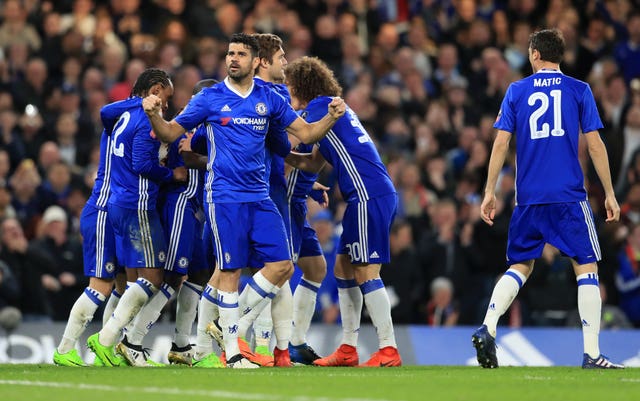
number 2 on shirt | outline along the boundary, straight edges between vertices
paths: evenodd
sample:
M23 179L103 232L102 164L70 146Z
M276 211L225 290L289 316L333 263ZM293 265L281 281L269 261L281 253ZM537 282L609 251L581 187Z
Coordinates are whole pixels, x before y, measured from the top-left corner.
M113 141L113 155L120 157L124 157L124 144L122 143L116 146L117 142L118 142L118 138L123 132L126 128L131 117L129 112L124 112L121 116L116 125L120 124L114 132Z

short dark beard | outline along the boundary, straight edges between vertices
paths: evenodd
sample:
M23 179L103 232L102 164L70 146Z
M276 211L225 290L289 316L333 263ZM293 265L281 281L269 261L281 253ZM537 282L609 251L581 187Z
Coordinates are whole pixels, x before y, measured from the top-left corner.
M228 73L229 78L238 83L242 82L242 81L250 75L250 72L240 75L237 74L239 73L232 74L229 70Z

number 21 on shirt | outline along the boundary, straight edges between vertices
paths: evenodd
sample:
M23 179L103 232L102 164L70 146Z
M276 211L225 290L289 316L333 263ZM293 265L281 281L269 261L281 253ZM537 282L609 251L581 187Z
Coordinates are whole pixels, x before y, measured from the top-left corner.
M538 106L530 115L529 120L531 139L536 139L547 138L551 133L551 136L563 136L565 132L562 128L561 111L561 90L552 90L550 93L553 105L553 129L550 130L549 122L542 123L540 130L538 127L538 121L548 110L550 101L548 95L543 92L535 92L530 95L528 99L528 106Z

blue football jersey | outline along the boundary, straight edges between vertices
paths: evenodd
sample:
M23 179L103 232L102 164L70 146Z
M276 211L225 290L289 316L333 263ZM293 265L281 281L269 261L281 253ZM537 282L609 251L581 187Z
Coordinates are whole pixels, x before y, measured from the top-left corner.
M155 138L149 121L142 107L142 97L134 97L121 101L125 107L114 128L112 134L111 166L112 170L111 183L111 196L108 202L126 209L155 210L160 183L172 181L173 171L159 164L159 150L161 142Z
M505 95L494 127L516 135L516 201L518 205L539 204L583 201L588 198L584 186L584 178L578 156L578 144L580 132L586 133L603 128L589 84L563 74L556 70L542 70L534 74L511 84Z
M265 162L270 191L279 191L283 193L286 191L287 183L284 174L284 158L290 152L291 146L286 133L286 127L281 127L275 124L270 124L269 130L266 139ZM286 85L266 82L257 76L255 79L267 86L271 87L275 92L279 94L290 104L290 95Z
M204 174L196 169L188 169L188 178L186 183L173 182L169 183L162 187L162 192L161 196L168 201L176 201L183 198L191 202L196 210L200 207L202 198L202 191L204 184ZM186 138L186 134L168 145L168 149L165 166L172 170L178 167L184 166L184 161L179 152L179 143L181 139Z
M374 144L354 112L348 106L345 115L340 118L326 136L319 143L319 150L326 161L332 165L336 171L338 182L343 198L348 202L361 202L396 192L391 180ZM309 103L302 116L309 122L319 121L327 112L328 104L332 101L331 97L322 96L316 98Z
M116 102L101 107L101 118L104 129L101 135L100 146L100 155L96 178L94 184L91 195L87 201L88 204L106 212L107 206L107 202L110 195L111 155L112 146L111 143L111 134L115 125L122 114L126 109L124 102Z
M201 123L206 123L209 152L208 173L205 182L206 202L226 203L231 202L251 202L265 200L269 197L268 186L265 177L265 138L271 124L287 128L298 116L285 99L274 91L271 87L255 80L251 89L245 96L231 87L227 78L222 82L204 89L192 98L184 110L174 121L189 131Z
M315 183L319 175L293 168L287 177L287 197L289 202L296 202L305 201L312 189L314 183ZM301 143L296 148L296 152L301 153L311 153L313 149L313 145Z

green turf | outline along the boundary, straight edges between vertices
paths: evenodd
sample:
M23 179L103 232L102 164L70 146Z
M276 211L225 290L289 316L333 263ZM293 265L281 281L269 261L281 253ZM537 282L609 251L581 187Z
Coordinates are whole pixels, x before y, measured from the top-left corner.
M183 367L149 368L66 368L49 365L0 365L0 401L30 401L85 400L89 401L140 400L197 400L332 401L426 400L441 401L452 400L489 401L603 400L607 401L640 399L640 369L587 371L577 368L559 367L545 368L505 367L494 370L485 370L478 367L444 367L440 366L360 369L356 368L318 368L306 367L286 369L269 368L247 371L195 369Z

